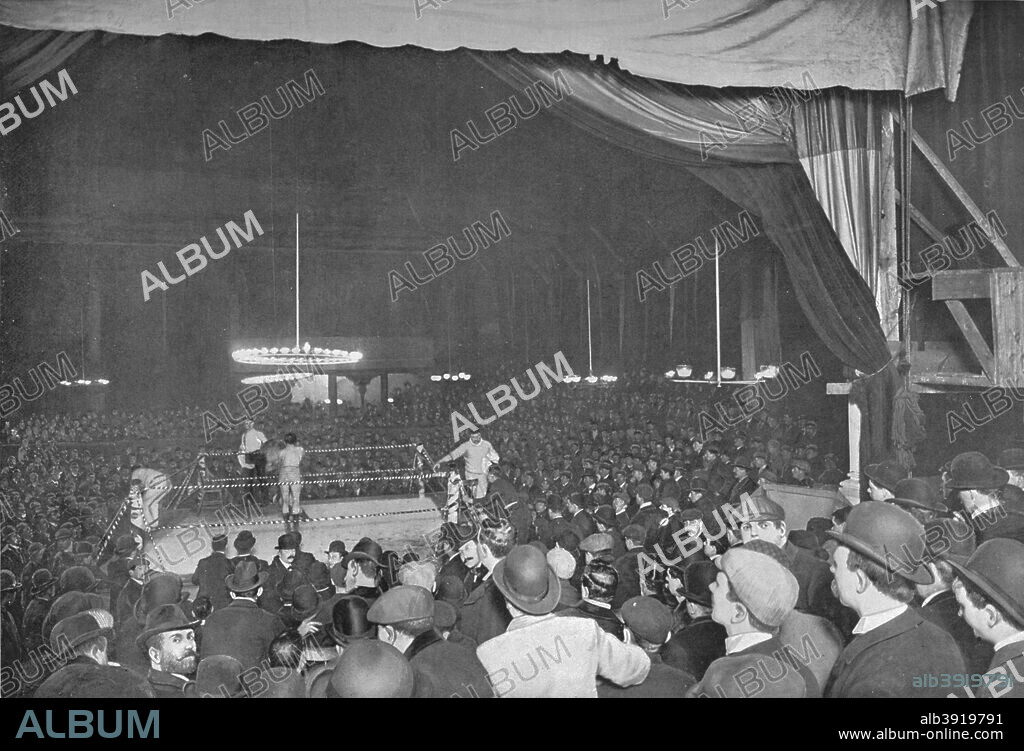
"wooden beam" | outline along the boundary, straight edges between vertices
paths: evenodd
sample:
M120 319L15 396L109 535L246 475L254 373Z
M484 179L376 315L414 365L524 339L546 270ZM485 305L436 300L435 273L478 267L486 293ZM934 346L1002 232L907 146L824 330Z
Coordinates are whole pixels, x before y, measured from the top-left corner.
M1024 270L1003 270L1003 273L991 274L989 278L992 298L993 340L995 355L994 369L992 377L996 385L1004 387L1024 387L1024 326Z
M965 307L959 300L946 300L945 304L950 311L964 335L972 351L979 362L987 378L991 381L993 370L994 358L990 348Z
M954 373L920 373L912 377L914 382L921 385L969 387L978 388L988 388L994 385L987 376L968 374Z
M957 271L935 272L932 276L932 300L979 299L989 298L991 294L991 270L965 270Z
M913 143L967 210L1005 261L1009 267L1020 267L1020 263L999 235L992 231L988 221L981 210L941 160L919 134L914 129L911 133ZM904 123L898 119L900 127L904 127Z

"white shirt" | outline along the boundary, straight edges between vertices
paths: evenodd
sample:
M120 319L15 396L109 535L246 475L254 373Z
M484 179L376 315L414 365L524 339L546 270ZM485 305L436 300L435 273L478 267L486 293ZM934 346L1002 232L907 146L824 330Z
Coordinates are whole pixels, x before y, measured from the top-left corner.
M447 461L465 457L466 474L485 475L490 465L499 461L500 457L489 441L481 440L479 444L474 444L471 440L467 440L448 455L442 458L439 463L443 463Z
M873 614L861 617L856 626L852 629L852 633L856 635L865 633L875 629L893 620L903 614L909 607L905 604Z
M727 655L743 651L757 644L771 639L773 635L763 632L749 632L725 637L725 647Z
M247 453L259 450L267 440L265 434L254 428L248 430L243 434L240 448L242 452Z
M1024 630L1021 630L996 643L993 648L993 652L997 652L1002 648L1016 642L1024 641Z

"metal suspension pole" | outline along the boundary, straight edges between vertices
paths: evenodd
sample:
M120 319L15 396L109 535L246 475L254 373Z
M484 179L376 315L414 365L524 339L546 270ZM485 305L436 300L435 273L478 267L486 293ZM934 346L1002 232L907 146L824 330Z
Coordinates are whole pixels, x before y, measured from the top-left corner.
M717 362L716 379L717 387L721 387L721 332L720 283L719 244L717 234L715 237L715 276L716 310L716 352Z
M299 214L296 212L296 244L295 267L296 288L295 289L295 345L298 349L300 345L299 313L300 309L299 276Z
M589 277L587 280L587 313L588 335L589 374L593 376L592 340L591 315L591 306L589 280Z

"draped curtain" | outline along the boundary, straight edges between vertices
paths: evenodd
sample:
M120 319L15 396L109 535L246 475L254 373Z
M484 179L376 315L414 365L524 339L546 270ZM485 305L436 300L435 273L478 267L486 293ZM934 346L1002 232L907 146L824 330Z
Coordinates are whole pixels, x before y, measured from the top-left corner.
M790 128L778 107L763 96L735 94L639 79L607 67L583 66L573 59L562 57L478 54L482 63L518 88L545 81L565 99L548 111L598 136L629 149L685 167L734 202L759 217L766 234L780 252L805 315L820 338L843 364L863 373L875 373L887 364L889 355L870 289L848 258L799 163Z
M877 265L876 251L879 239L881 154L880 149L880 108L871 93L832 89L794 108L793 119L795 140L800 162L820 203L853 265L874 290Z

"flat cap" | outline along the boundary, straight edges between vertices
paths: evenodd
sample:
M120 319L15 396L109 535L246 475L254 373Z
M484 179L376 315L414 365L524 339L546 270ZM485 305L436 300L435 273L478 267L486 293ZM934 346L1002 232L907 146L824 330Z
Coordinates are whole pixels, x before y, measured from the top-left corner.
M651 597L632 597L623 604L620 613L625 624L636 635L649 643L659 645L665 643L671 635L671 630L674 624L673 614L666 605Z
M741 495L741 502L739 510L739 519L743 522L768 521L785 521L785 511L782 506L768 498L764 491L759 489L752 494Z
M413 585L401 585L392 588L387 591L372 604L367 614L368 620L373 623L382 624L392 624L425 618L433 618L435 611L435 602L430 592L422 587Z
M799 592L799 585L793 574L780 563L760 553L742 547L732 548L716 560L716 565L725 573L736 596L758 620L770 627L777 628L794 608Z
M595 553L614 549L614 538L609 533L596 533L588 536L578 545L582 551Z

